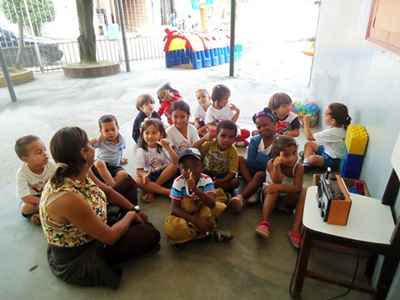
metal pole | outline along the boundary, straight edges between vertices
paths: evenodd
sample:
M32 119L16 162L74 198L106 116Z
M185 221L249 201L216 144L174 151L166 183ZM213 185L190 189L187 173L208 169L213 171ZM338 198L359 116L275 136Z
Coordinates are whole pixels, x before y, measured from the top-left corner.
M236 0L231 0L231 9L230 28L230 60L229 75L230 77L234 77L234 64L235 44L235 31L236 11Z
M6 82L9 92L12 102L16 102L17 100L13 86L13 84L10 77L7 66L4 59L2 51L2 49L0 46L0 62L1 66ZM1 34L0 36L1 38Z
M121 0L117 0L117 5L119 18L121 30L123 46L124 53L125 59L126 71L129 72L130 72L129 56L128 51L127 43L126 38L124 20L122 6L122 2Z
M43 74L44 70L41 59L40 52L37 42L36 37L30 15L27 4L26 0L24 0L24 4L29 24L31 30L33 35L34 47L36 55L38 60L40 70Z

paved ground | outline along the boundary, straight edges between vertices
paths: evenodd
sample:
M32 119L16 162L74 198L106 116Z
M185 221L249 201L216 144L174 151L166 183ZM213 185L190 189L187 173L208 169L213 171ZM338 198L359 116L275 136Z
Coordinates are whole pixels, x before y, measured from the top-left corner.
M286 234L293 219L285 215L274 215L272 239L266 241L255 238L254 229L260 215L259 207L250 208L240 216L225 215L221 220L222 227L231 230L236 237L229 246L205 242L197 243L179 250L169 247L163 235L161 252L154 256L135 261L126 266L121 288L115 291L99 288L82 288L69 286L59 281L50 273L45 256L46 244L39 228L31 226L18 215L18 202L15 198L15 173L19 163L13 151L14 140L19 136L31 133L38 135L47 142L54 132L64 126L77 125L85 129L91 137L97 134L97 118L104 113L113 113L119 118L122 132L130 143L126 154L130 161L127 170L133 172L133 144L129 138L132 119L135 115L134 98L141 93L153 93L164 82L169 81L180 90L187 101L194 105L194 90L201 87L210 88L217 83L224 83L232 89L232 101L242 109L240 122L249 127L251 115L266 104L267 97L278 90L289 91L295 100L307 97L306 76L291 75L291 80L277 81L272 77L258 77L247 72L243 61L238 78L231 79L226 77L228 66L204 70L166 70L157 62L142 67L132 66L133 72L129 74L125 73L110 77L87 80L67 79L59 72L41 75L33 82L16 88L18 103L10 105L6 89L0 89L0 127L4 130L0 137L1 152L0 192L3 196L0 202L1 236L0 258L2 257L0 277L0 299L85 299L89 298L106 299L113 297L120 299L289 299L288 287L296 258L296 253L288 243ZM350 279L355 259L349 256L333 254L325 250L316 252L311 262L314 267L328 273L335 272ZM341 293L344 289L307 280L303 295L303 299L326 299ZM165 199L142 207L161 231L164 218L168 214L169 205ZM353 292L344 299L365 299L366 295ZM328 259L321 256L322 251L328 254ZM309 69L301 71L306 75ZM38 268L30 271L34 265Z

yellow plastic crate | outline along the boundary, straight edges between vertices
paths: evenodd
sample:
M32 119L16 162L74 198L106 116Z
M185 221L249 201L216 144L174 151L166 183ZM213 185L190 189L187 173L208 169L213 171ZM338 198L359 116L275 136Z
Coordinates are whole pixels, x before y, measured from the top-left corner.
M368 134L365 127L359 124L350 124L347 129L345 141L346 146L347 150L348 153L358 155L364 155L365 153L368 141Z

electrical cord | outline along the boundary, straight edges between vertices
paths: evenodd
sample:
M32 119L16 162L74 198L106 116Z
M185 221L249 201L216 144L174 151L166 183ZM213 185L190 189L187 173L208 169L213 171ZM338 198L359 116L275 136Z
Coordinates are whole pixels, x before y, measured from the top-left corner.
M360 254L357 254L357 257L355 269L351 282L351 285L353 285L357 276L358 271L359 267L360 258ZM335 300L344 297L349 294L352 290L352 288L350 287L343 293L328 299L329 300Z
M351 281L351 285L353 285L357 277L359 267L360 259L360 254L357 254L357 257L356 264L353 276ZM352 288L349 288L343 293L328 299L326 300L335 300L344 297L349 294L352 290ZM289 288L289 293L292 298L296 298L295 297L293 290L293 286L294 276L295 272L293 272L291 278ZM295 266L297 267L298 262L299 260L300 252L299 250L297 254Z

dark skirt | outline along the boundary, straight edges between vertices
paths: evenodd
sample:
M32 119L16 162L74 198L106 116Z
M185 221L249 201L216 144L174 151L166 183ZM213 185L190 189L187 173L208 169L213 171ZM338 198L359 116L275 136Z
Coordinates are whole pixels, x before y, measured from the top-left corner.
M149 223L143 224L137 223L131 225L127 232L113 245L107 246L97 241L94 241L84 245L76 247L58 247L49 245L47 252L48 260L51 270L55 276L68 283L83 286L103 286L117 289L120 283L122 272L121 263L130 259L135 258L144 254L159 251L160 233Z

